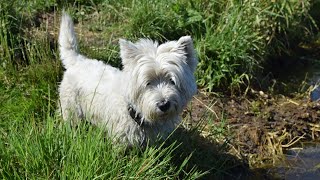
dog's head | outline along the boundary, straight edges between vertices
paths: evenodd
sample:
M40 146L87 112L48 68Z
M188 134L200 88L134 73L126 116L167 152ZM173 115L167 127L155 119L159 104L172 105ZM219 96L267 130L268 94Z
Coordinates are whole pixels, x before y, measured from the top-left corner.
M132 103L145 120L152 122L161 120L170 119L174 116L178 116L191 98L195 94L197 89L194 74L198 61L194 49L192 40L190 36L185 36L176 41L172 41L159 45L157 43L147 39L142 39L135 43L121 39L120 42L120 49L123 66L123 70L126 74L127 80L128 85L125 91L129 102Z

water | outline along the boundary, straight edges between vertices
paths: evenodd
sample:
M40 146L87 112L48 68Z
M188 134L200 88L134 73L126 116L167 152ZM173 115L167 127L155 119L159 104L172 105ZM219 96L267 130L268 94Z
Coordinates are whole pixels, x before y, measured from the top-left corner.
M269 172L271 174L276 178L283 179L288 179L293 180L304 179L302 180L308 179L312 180L316 179L320 179L320 144L318 143L311 143L313 144L308 143L307 145L302 145L302 147L298 147L290 149L289 149L285 155L285 160L275 167L270 169Z

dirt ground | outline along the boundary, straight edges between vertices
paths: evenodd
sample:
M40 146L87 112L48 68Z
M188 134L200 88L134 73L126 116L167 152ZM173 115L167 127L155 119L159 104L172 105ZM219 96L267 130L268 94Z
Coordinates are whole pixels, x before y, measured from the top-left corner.
M193 99L191 107L183 114L188 123L193 125L200 124L204 127L202 133L203 136L209 136L214 134L213 127L219 127L224 129L226 136L221 138L228 142L230 149L230 153L239 157L247 159L251 167L261 167L276 163L281 160L284 151L288 148L294 146L297 142L306 141L319 140L320 134L320 102L311 102L308 93L304 95L296 95L292 97L277 95L272 96L260 91L250 90L246 96L230 97L220 97L201 92ZM212 114L211 118L208 119L208 114Z

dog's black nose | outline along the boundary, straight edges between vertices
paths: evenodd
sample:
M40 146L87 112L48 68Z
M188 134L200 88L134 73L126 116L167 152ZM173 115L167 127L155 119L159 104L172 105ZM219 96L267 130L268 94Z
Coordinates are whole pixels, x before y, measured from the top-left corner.
M170 107L170 102L165 100L160 102L157 104L157 105L159 109L163 112L167 111Z

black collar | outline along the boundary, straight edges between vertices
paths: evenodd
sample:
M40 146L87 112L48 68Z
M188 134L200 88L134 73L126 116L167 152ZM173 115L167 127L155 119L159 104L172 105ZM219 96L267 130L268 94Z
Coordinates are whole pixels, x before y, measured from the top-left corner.
M138 125L142 127L143 126L145 125L144 119L139 112L138 114L137 112L134 108L132 104L128 104L128 111L130 116Z

